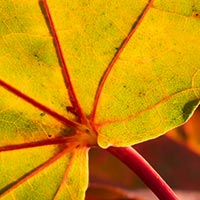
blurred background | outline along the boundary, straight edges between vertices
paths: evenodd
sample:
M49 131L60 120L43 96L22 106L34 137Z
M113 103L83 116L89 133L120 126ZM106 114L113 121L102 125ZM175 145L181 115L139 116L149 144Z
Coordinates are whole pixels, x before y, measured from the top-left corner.
M156 139L141 143L133 146L152 166L179 196L180 200L200 200L200 106L189 121L180 127L179 127ZM142 182L137 176L122 163L106 151L95 148L90 150L89 165L90 169L90 183L86 197L87 200L110 199L114 199L151 200L157 199L153 194Z

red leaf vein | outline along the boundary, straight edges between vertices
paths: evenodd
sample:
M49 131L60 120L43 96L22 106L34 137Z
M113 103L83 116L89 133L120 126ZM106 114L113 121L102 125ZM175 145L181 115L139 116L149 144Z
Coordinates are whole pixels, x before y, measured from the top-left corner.
M75 93L71 80L69 72L67 66L64 56L61 46L55 26L53 20L49 7L46 0L43 0L44 7L48 18L48 20L53 38L54 39L55 45L57 52L58 58L60 62L62 69L63 74L66 85L70 98L72 104L77 112L78 118L79 116L78 120L82 122L86 122L86 118L82 110L78 100Z
M92 121L94 121L94 120L96 113L98 103L103 89L106 81L108 79L109 73L110 75L112 68L113 70L114 65L120 56L130 40L142 22L144 18L152 6L153 4L153 0L149 0L148 4L147 5L142 13L139 17L136 23L133 27L129 33L127 37L123 42L117 53L115 55L110 63L107 68L101 80L98 88L96 94L93 106L93 109L90 115Z

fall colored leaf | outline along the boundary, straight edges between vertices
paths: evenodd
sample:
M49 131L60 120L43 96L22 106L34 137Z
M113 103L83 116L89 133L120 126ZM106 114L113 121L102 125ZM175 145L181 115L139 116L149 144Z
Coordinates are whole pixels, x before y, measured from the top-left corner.
M191 111L199 104L199 86L200 82L199 59L199 27L200 23L199 19L195 18L192 13L184 13L180 14L182 7L180 2L176 2L176 7L175 11L167 10L162 5L167 5L167 2L163 3L155 0L155 5L147 13L134 35L130 40L114 65L113 69L110 74L101 93L101 97L98 103L96 117L96 122L102 125L99 129L99 135L98 140L100 145L105 146L109 144L118 145L129 145L140 141L158 136L158 132L162 133L167 131L178 124L185 122L191 114ZM192 5L188 4L188 12L192 9ZM188 3L185 2L184 7Z
M196 1L178 0L169 0L165 1L159 0L112 1L104 0L85 1L53 0L42 1L30 0L2 0L0 6L0 86L0 149L0 171L1 175L0 186L0 194L3 199L27 199L30 194L33 199L83 199L88 180L87 173L87 158L88 148L97 144L105 149L108 145L121 146L127 146L154 138L183 123L189 118L199 103L200 95L200 46L199 33L200 21L199 17L200 9L200 3Z

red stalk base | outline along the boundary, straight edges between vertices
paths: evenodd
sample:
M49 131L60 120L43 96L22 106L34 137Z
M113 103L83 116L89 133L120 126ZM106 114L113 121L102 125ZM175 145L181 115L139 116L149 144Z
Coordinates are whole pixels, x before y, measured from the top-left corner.
M150 165L138 152L131 147L110 147L106 150L108 151L120 160L125 164L140 177L143 182L149 187L160 200L178 200L178 198L172 190L167 184L160 176Z

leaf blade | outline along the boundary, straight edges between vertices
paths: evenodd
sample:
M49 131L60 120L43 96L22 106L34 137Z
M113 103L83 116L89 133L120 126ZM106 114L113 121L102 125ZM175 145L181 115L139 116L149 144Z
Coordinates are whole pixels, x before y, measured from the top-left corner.
M112 72L109 77L101 96L100 102L97 109L97 113L96 124L101 126L99 129L99 143L102 147L106 147L110 145L125 146L140 142L158 136L175 127L185 122L190 116L199 103L199 62L196 58L189 63L191 54L195 55L195 57L199 57L199 40L198 34L199 20L191 18L188 19L183 16L178 16L172 13L168 13L152 8L139 28L130 41L114 67ZM184 115L184 106L189 102L193 102L190 108L190 113L187 111ZM113 121L123 122L121 125L116 123L108 124ZM169 101L168 105L164 103L160 105L160 102ZM198 45L193 46L194 39ZM163 26L156 26L159 22ZM169 99L173 95L178 97ZM137 116L141 116L137 120ZM179 118L183 115L183 119ZM166 37L168 43L166 44ZM170 109L171 113L167 110ZM127 124L125 121L127 118Z
M1 197L3 199L15 198L18 199L25 199L30 197L30 192L32 198L49 199L53 199L57 193L56 199L71 199L72 192L74 197L80 199L84 199L84 194L87 187L88 178L87 173L87 149L77 151L73 153L69 153L67 149L64 149L53 157L48 160L43 164L26 174L15 183L11 184L6 187L4 192ZM63 177L67 180L66 184L68 184L72 191L66 190L64 193L58 190L62 181ZM44 154L45 154L49 147L39 147L36 155L42 150ZM21 163L17 162L14 168L20 171L21 167ZM66 169L69 164L71 169L70 169L69 173L64 176ZM81 182L84 185L80 185L77 189L77 182ZM11 176L16 175L13 171L10 171ZM51 150L56 151L59 149L52 147ZM30 149L29 155L32 155L31 151L35 149ZM27 160L28 164L34 160ZM76 176L74 175L80 172L80 176ZM5 184L5 180L1 179L3 184ZM35 159L39 162L38 155ZM73 170L75 174L70 175L70 173L74 173L72 172ZM29 166L29 171L32 167L34 166ZM21 150L21 153L24 153L24 150ZM12 161L13 163L13 157L11 157ZM19 172L22 174L25 172ZM6 173L6 174L8 178L8 173ZM49 156L53 154L50 153ZM20 175L17 173L18 177ZM70 180L70 185L68 182ZM43 179L46 177L46 180Z

